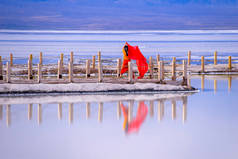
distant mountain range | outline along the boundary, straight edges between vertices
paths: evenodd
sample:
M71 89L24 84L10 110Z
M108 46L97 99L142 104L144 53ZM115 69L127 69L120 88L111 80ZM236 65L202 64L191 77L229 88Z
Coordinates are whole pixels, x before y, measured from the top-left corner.
M144 0L79 0L81 1L73 0L0 0L0 29L35 29L40 30L44 29L55 30L69 30L73 29L82 30L156 30L185 29L238 29L238 0L196 0Z

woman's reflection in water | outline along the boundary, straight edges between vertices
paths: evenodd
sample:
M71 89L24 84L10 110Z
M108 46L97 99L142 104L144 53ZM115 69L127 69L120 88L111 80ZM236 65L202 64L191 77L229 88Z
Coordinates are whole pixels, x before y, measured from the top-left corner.
M136 117L134 118L130 121L128 121L128 108L121 103L121 108L123 112L124 119L123 128L124 129L126 134L129 134L134 132L138 132L140 127L144 121L146 117L148 112L148 108L145 104L144 101L140 101L139 104L137 111Z

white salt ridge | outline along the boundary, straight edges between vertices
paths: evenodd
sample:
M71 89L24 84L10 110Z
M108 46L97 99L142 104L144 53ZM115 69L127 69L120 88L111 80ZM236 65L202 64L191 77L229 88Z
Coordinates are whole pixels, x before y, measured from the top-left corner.
M183 91L188 90L187 87L182 86L168 85L170 84L163 85L165 84L145 83L126 84L122 84L102 83L81 83L79 84L75 83L72 83L68 84L1 84L0 87L0 93L4 93L17 92L21 93L22 92L92 92L113 91L148 91L146 90L155 91Z
M167 93L163 94L139 94L141 95L136 94L132 94L114 95L56 95L48 96L50 95L44 96L45 95L38 96L40 95L21 96L15 97L16 96L8 97L0 97L0 103L3 104L22 104L35 103L35 104L42 103L40 104L49 103L68 103L89 102L109 102L124 101L128 101L132 100L137 101L145 101L152 100L152 101L164 99L165 100L172 100L170 99L177 100L182 100L182 97L185 97L192 94L192 93Z

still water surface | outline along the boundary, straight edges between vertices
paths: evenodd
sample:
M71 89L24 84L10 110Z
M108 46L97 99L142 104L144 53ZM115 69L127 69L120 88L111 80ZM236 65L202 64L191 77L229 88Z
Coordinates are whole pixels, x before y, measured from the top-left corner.
M34 159L51 158L87 158L92 159L99 158L103 159L120 158L161 158L170 159L179 158L183 159L198 158L237 159L238 155L237 146L238 148L238 109L237 105L238 89L238 76L195 76L191 78L191 84L200 89L200 93L190 94L176 94L167 96L163 94L157 96L159 99L151 100L154 95L145 95L148 100L141 95L136 95L131 98L125 95L125 100L115 100L124 98L116 95L113 101L107 96L86 98L78 96L74 99L70 98L61 104L52 98L44 98L50 101L35 102L37 97L33 97L31 102L27 102L30 98L6 98L5 103L0 106L0 152L1 158L7 159L14 158Z
M164 57L167 56L174 56L181 57L186 56L188 50L192 50L192 58L198 58L202 55L206 57L213 55L213 51L218 51L218 56L237 56L238 44L238 30L193 30L147 31L34 31L28 30L24 31L16 30L0 30L0 54L3 58L3 60L6 60L12 52L15 58L27 58L29 54L33 54L34 58L38 58L40 52L43 52L44 57L58 57L62 53L68 55L72 50L76 56L91 56L96 54L100 50L104 58L115 57L122 57L122 48L126 41L133 45L138 45L141 51L145 57L154 56L158 53ZM16 61L16 63L20 63L20 61Z

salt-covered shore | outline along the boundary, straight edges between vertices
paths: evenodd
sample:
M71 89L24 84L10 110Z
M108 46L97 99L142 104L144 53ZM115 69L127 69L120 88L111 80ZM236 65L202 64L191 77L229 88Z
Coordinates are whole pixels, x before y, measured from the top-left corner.
M12 93L10 94L19 93L93 93L99 93L120 92L128 92L132 93L141 92L151 92L170 91L192 91L196 90L194 88L185 86L168 84L146 83L123 84L107 83L79 83L57 84L45 84L41 83L39 84L15 84L3 83L5 84L0 84L0 94L7 94Z
M128 93L122 94L99 94L95 95L83 94L77 95L79 94L66 94L68 95L63 94L59 95L60 94L42 95L34 94L11 96L0 96L0 103L3 104L19 104L38 103L42 103L40 104L49 103L68 103L89 102L109 102L124 101L128 101L132 100L135 101L139 101L144 100L144 101L165 100L169 100L167 99L176 100L180 100L184 97L186 97L193 94L194 93L188 92L181 92L179 93L159 93L153 94L155 93L141 94L126 94Z

